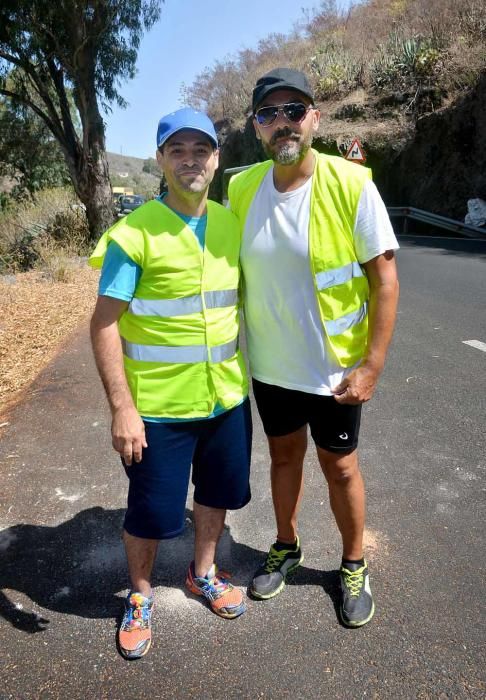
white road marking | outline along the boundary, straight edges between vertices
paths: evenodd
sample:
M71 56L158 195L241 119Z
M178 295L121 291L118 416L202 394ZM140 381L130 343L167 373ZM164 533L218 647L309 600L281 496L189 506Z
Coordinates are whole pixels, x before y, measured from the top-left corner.
M462 341L464 345L465 344L475 348L484 352L486 352L486 343L483 342L478 340L465 340L467 341Z

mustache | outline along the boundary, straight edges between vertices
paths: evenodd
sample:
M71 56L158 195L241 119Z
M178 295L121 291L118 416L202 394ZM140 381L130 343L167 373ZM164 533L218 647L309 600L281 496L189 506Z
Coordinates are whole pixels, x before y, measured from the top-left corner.
M177 174L193 173L193 172L197 171L198 173L202 173L204 169L197 167L188 168L190 167L185 167L178 170L177 169Z
M299 134L288 127L285 127L276 131L275 131L270 140L270 145L275 145L276 141L280 138L287 137L295 137L296 141L300 138L300 134Z

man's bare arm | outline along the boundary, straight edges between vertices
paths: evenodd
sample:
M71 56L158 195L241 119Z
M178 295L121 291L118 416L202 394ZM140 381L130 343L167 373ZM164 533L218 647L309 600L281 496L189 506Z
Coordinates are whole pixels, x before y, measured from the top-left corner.
M134 405L125 376L121 340L118 329L118 320L127 307L127 302L106 296L99 296L91 321L90 329L92 345L96 364L106 392L112 415L112 441L114 449L122 456L126 464L130 466L133 460L140 462L142 455L142 448L147 447L144 425Z
M360 404L369 400L374 392L380 375L384 366L387 350L392 337L395 321L399 290L395 258L393 251L388 251L364 264L370 285L368 346L365 357L360 365L333 390L336 399L339 403L348 404Z

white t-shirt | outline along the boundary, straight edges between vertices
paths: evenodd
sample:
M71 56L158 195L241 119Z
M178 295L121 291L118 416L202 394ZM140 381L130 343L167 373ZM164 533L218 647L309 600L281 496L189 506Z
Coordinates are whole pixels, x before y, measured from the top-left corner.
M353 368L342 369L339 365L323 333L310 266L308 233L312 177L298 189L285 193L277 192L273 182L273 167L264 178L248 212L242 239L241 261L245 284L244 311L251 373L256 380L282 387L320 395L330 395L332 390ZM388 250L399 248L384 203L371 179L364 185L358 207L354 231L355 248L358 261L364 263Z

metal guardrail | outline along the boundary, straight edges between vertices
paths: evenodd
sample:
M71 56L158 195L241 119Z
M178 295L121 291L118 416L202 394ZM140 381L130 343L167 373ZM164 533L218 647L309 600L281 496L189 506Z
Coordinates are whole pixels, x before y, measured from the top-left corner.
M458 233L471 238L484 237L486 241L486 229L474 226L423 210L412 207L386 207L390 217L403 217L403 225L402 234L408 234L408 225L409 219L418 221L440 228Z
M239 166L236 167L228 168L223 171L223 195L222 202L224 206L227 206L228 200L228 193L227 195L229 181L232 175L243 171L251 167L251 164L247 165Z

